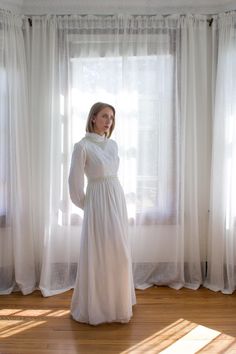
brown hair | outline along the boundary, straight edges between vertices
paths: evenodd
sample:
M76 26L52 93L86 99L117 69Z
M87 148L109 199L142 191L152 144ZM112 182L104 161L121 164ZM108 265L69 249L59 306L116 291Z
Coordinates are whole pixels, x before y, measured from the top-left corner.
M88 115L86 126L86 132L94 132L94 127L93 118L103 109L108 107L109 108L113 111L114 117L112 124L108 133L105 133L107 138L109 138L111 135L114 129L115 125L115 108L111 105L106 103L100 102L96 102L91 108Z

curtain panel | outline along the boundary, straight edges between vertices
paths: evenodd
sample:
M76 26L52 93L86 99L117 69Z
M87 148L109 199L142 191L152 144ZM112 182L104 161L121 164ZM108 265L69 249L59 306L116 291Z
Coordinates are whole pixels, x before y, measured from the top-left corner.
M80 236L83 213L70 202L68 191L68 174L73 144L84 136L87 114L91 105L97 101L104 101L116 106L117 122L113 137L118 143L121 160L119 176L125 192L128 210L135 287L143 289L154 284L165 285L178 289L184 286L196 290L201 284L224 292L223 278L216 280L213 275L226 267L233 276L235 259L231 244L235 243L233 233L227 239L229 253L224 254L224 260L220 265L214 257L215 235L208 223L217 227L217 219L213 212L214 200L221 185L222 179L214 186L218 170L214 170L216 165L219 133L224 134L220 127L216 128L218 105L223 96L221 84L226 61L220 58L221 46L226 45L220 33L225 27L225 15L215 17L210 28L207 16L196 15L148 16L53 16L49 16L15 17L7 28L1 21L1 37L14 33L15 46L1 41L1 70L2 76L0 98L6 104L1 106L1 133L5 129L0 141L1 167L1 241L1 293L9 292L18 287L25 294L39 287L45 297L73 288L78 264ZM235 47L231 39L231 60L234 60ZM20 59L12 67L8 63L18 55ZM14 95L9 94L9 79L14 87ZM229 191L222 190L222 197L231 195ZM228 111L225 107L224 122L228 119ZM5 222L8 209L11 222ZM225 243L225 236L220 232L221 242ZM17 221L20 227L10 228ZM4 100L10 96L14 103ZM227 205L233 208L228 196ZM230 174L233 188L235 179ZM221 217L225 208L221 205ZM5 257L7 249L11 256ZM18 31L13 32L18 23Z
M4 294L10 293L13 289L18 288L25 294L32 292L35 288L36 278L35 255L34 250L34 235L32 226L31 169L30 132L30 125L28 106L29 102L28 97L28 79L26 67L26 57L22 27L22 18L8 13L0 12L0 292Z
M214 27L218 34L218 44L216 93L214 106L213 137L212 169L211 186L210 215L208 245L208 271L205 286L215 291L221 291L224 293L231 293L235 290L236 284L236 85L235 81L236 73L236 13L229 13L224 15L220 15L218 21L214 21Z

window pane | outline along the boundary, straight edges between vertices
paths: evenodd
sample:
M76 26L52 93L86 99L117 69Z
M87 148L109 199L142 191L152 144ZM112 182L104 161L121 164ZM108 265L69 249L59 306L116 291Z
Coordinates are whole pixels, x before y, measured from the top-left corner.
M173 204L175 189L174 183L176 179L174 175L175 155L175 119L173 115L174 97L174 63L173 56L161 54L156 56L107 57L77 58L71 59L71 99L73 142L77 141L83 137L88 110L95 101L103 101L113 104L117 110L117 121L114 136L119 144L119 152L121 159L120 170L119 172L126 195L129 217L133 218L140 217L152 222L172 216L175 208Z

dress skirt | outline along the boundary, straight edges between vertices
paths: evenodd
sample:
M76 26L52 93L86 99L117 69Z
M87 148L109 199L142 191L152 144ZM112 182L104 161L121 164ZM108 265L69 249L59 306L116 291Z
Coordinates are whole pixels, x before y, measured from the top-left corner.
M120 322L125 323L129 321L132 315L132 306L136 302L133 282L132 269L130 250L128 239L128 224L126 204L123 190L117 177L112 176L98 178L93 180L89 180L86 192L79 262L77 277L71 305L71 313L73 318L77 321L95 325L106 322Z

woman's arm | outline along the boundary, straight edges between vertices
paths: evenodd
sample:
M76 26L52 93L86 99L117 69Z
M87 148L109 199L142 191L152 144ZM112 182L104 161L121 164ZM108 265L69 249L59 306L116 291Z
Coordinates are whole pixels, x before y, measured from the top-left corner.
M84 188L84 170L86 158L86 153L83 145L79 143L78 143L74 145L74 149L72 155L70 170L68 182L69 182L69 189L70 197L73 203L78 207L82 209L84 209L84 201L85 197Z

